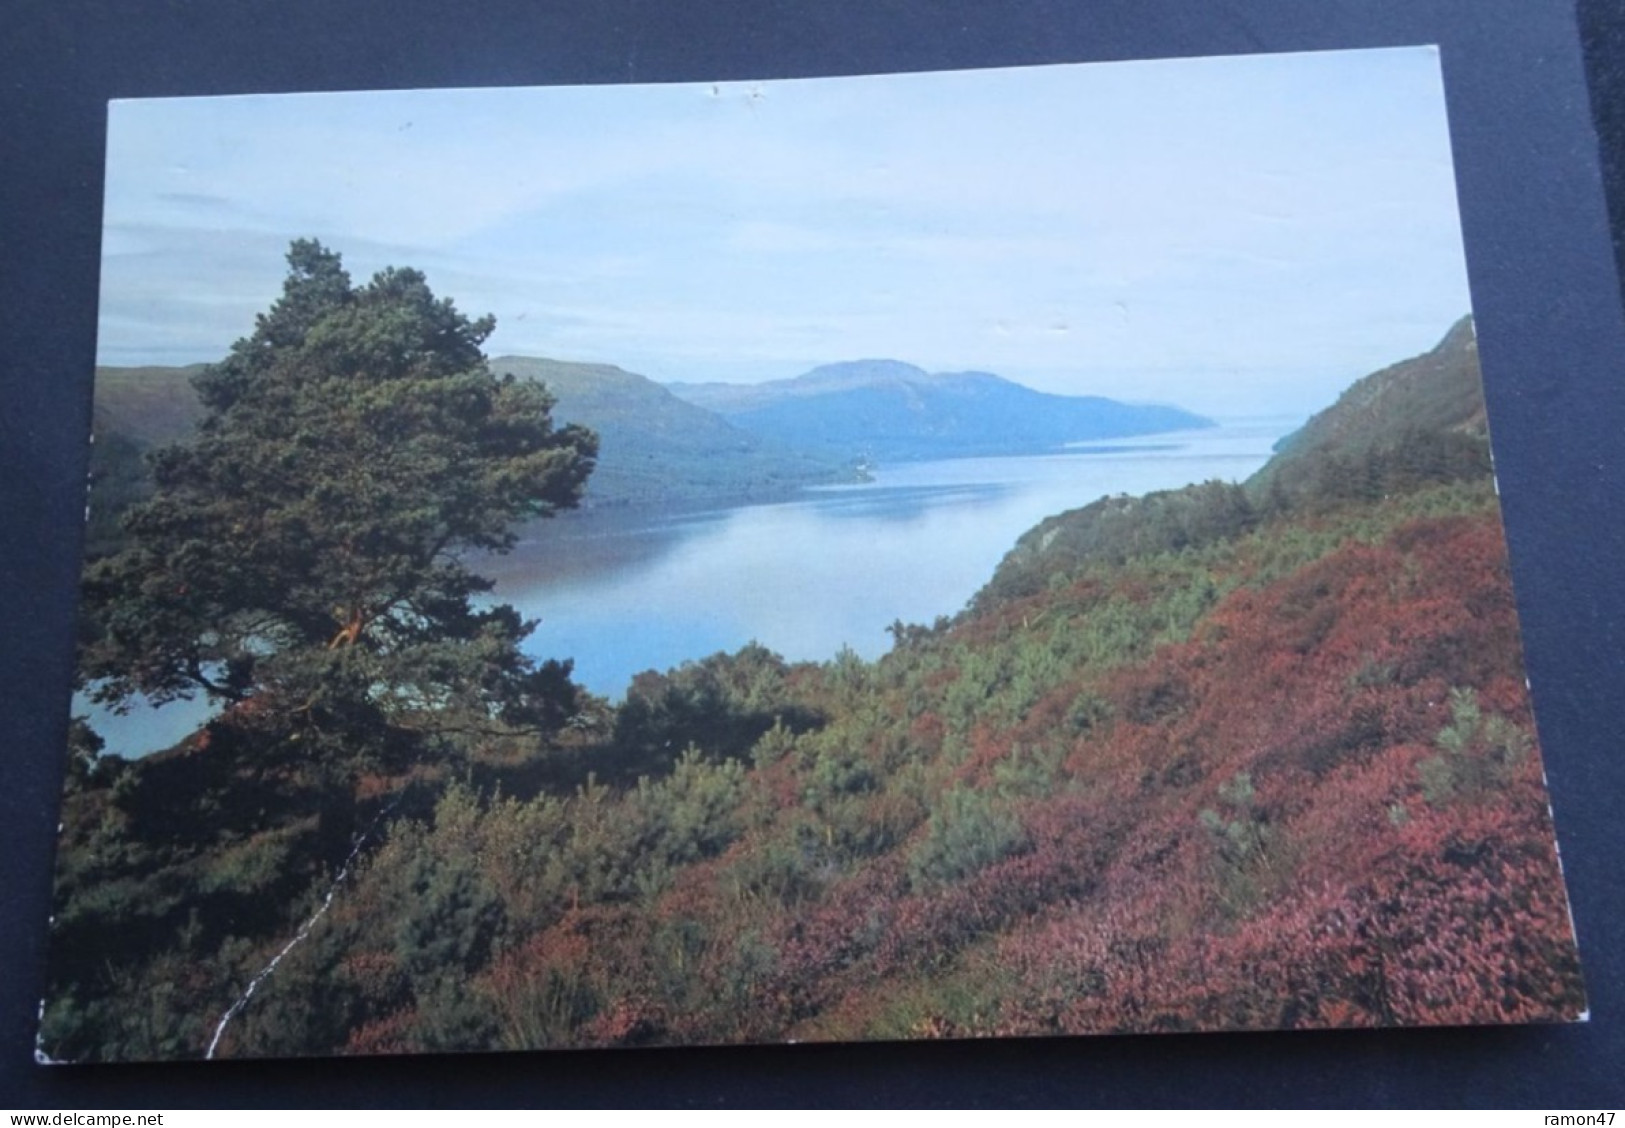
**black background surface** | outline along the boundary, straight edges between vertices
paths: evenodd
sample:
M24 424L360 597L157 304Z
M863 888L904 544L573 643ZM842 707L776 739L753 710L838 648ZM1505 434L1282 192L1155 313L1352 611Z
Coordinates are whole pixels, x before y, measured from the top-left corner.
M0 1107L49 1109L326 1106L777 1105L1379 1106L1477 1105L1575 1109L1625 1105L1625 834L1619 808L1625 792L1625 333L1574 12L1558 0L733 0L461 0L283 0L15 0L0 11L0 758L0 781ZM1089 1038L968 1043L614 1051L432 1058L38 1068L31 1061L70 680L71 631L93 366L105 103L111 97L403 87L742 79L1413 44L1440 43L1490 414L1539 724L1592 1005L1592 1022L1575 1027ZM1611 145L1625 134L1624 20L1618 0L1583 4L1599 125ZM1604 155L1609 170L1625 168L1617 145Z

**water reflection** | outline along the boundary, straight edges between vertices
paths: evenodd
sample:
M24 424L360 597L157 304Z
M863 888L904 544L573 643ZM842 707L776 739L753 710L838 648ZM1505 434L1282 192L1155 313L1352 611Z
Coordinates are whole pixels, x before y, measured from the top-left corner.
M594 692L619 698L633 675L757 641L793 660L825 660L845 645L872 659L891 645L885 627L895 621L924 622L959 611L988 578L1019 536L1045 517L1111 494L1139 494L1211 479L1242 480L1267 461L1273 442L1296 424L1291 419L1239 422L1140 444L1102 443L1042 456L961 459L879 467L872 482L814 488L788 502L662 513L606 509L572 513L526 527L513 553L471 561L474 569L496 581L492 599L511 603L540 626L525 645L534 658L571 657L579 680ZM207 717L207 706L193 701L156 710L138 705L122 718L97 710L92 723L114 752L132 756L170 745Z
M1261 466L1291 420L1268 420L1195 432L1148 444L1105 444L1044 456L964 459L880 467L873 482L814 488L797 500L595 528L588 518L586 539L570 533L528 544L491 572L499 580L495 595L541 623L527 646L537 657L572 656L579 679L595 692L618 697L634 673L758 641L794 660L828 658L844 645L871 659L889 648L885 627L897 619L921 623L959 611L988 578L1019 535L1045 517L1108 494L1148 492L1215 478L1239 481Z

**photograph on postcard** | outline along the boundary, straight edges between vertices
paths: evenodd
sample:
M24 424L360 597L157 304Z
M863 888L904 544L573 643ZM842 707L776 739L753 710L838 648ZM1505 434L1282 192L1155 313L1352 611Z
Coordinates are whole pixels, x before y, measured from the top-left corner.
M78 1061L1574 1021L1586 1005L1543 776L1494 477L1437 50L1410 48L749 82L297 94L118 101L109 110L98 349L78 655L39 1058Z

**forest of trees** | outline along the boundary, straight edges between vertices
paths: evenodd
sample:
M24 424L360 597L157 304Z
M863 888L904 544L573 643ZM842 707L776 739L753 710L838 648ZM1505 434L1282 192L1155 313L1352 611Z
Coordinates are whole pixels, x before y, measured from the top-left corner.
M473 609L482 586L459 550L504 548L515 521L571 505L593 463L592 436L549 424L546 395L493 378L478 352L489 323L467 321L408 270L354 288L331 252L296 243L285 297L200 385L208 413L196 442L155 456L156 493L131 505L117 550L87 569L82 677L104 699L205 691L229 707L177 748L132 763L101 755L81 723L65 805L42 1052L77 1060L1356 1025L1568 1020L1585 1007L1526 692L1505 548L1481 424L1470 419L1303 455L1293 473L1096 503L1050 519L1023 539L968 609L928 626L896 623L889 655L791 664L756 644L639 677L618 706L575 690L565 662L533 666L517 648L527 626L503 608Z

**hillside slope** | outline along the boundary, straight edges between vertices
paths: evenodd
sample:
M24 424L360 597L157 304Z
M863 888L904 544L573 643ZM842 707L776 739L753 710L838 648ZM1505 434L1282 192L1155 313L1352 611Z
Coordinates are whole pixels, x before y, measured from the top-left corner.
M1277 455L1253 480L1254 493L1268 489L1271 482L1302 482L1310 473L1332 474L1385 451L1391 455L1418 435L1427 436L1435 454L1487 443L1487 424L1477 344L1471 315L1457 321L1435 347L1425 353L1362 377L1344 391L1335 402L1277 444Z
M144 449L178 440L189 434L202 416L202 408L192 388L191 380L207 366L199 364L181 367L98 367L96 371L92 429L96 434L119 433Z
M968 611L930 627L894 623L895 649L872 664L847 651L819 664L789 664L757 645L638 677L620 708L584 703L574 726L551 743L464 737L442 768L410 779L371 775L343 794L297 761L281 773L232 758L220 732L134 764L81 762L64 807L43 1051L73 1060L200 1056L255 972L279 960L219 1042L225 1057L768 1041L1571 1021L1586 1005L1544 789L1497 500L1487 471L1377 476L1378 490L1341 491L1321 465L1355 456L1313 447L1295 455L1299 487L1254 504L1242 486L1215 484L1085 508L1045 523ZM340 887L331 878L367 826L383 827ZM1452 415L1426 435L1459 434Z
M1471 318L1462 318L1430 352L1362 377L1297 431L1281 440L1272 459L1243 485L1213 481L1137 497L1110 497L1049 517L1017 540L977 602L1036 593L1050 576L1087 562L1118 563L1133 557L1197 548L1250 531L1267 517L1289 510L1314 512L1353 501L1373 502L1433 483L1490 479L1490 462L1482 384Z
M833 460L802 453L736 428L718 416L675 397L652 381L612 366L579 364L536 358L504 357L491 361L494 371L545 383L557 398L554 423L578 423L597 431L601 440L599 463L588 484L584 506L666 505L781 497L804 485L849 479L852 473ZM153 446L185 439L203 414L190 381L203 365L180 368L97 368L94 413L98 450L93 457L93 550L116 538L116 516L123 507L147 492L139 454Z
M684 401L650 379L613 366L504 355L490 361L494 371L544 383L557 399L554 421L580 423L600 435L600 463L588 483L585 505L665 504L784 496L800 486L841 480L851 475L833 459L814 457L740 429L714 413Z

